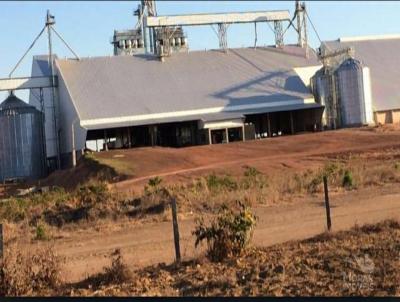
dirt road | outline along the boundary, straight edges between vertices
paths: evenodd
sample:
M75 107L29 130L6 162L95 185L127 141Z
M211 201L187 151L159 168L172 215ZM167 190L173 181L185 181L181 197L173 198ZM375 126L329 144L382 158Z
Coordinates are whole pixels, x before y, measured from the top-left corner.
M144 225L135 225L126 223L117 227L113 224L111 229L104 228L100 231L89 230L67 234L55 241L55 246L59 253L66 257L65 278L71 281L76 281L101 270L103 266L110 264L108 257L116 248L120 248L126 261L133 269L142 266L162 262L170 262L174 260L174 251L171 221L157 223L151 223ZM255 212L259 219L253 238L253 244L260 246L268 246L292 240L304 239L318 234L325 231L326 227L325 209L322 196L295 202L291 204L255 208ZM356 224L372 223L390 218L400 219L400 187L390 186L390 187L366 189L358 192L350 192L344 195L333 197L331 202L332 210L333 231L351 228ZM194 227L194 221L190 218L180 219L181 248L184 259L199 255L202 251L194 250L194 239L191 233Z

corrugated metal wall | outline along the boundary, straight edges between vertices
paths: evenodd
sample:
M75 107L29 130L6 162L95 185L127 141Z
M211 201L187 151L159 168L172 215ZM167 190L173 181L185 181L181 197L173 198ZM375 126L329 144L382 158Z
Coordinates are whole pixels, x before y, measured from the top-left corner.
M10 179L36 179L45 175L45 147L43 141L43 117L42 113L33 107L26 104L14 96L10 96L5 102L0 105L0 181L4 181Z
M341 123L338 119L337 104L337 99L334 93L336 84L333 70L323 67L315 73L312 79L312 88L316 102L326 107L325 108L322 118L322 125L326 127L334 129Z
M348 59L342 63L336 71L335 74L337 81L339 96L340 111L342 123L342 126L363 125L367 123L364 97L363 78L363 68L360 62L354 59Z

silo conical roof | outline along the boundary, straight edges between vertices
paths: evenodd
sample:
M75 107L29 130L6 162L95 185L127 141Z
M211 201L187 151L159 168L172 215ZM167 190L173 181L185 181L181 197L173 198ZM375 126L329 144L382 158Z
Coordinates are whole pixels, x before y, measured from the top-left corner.
M341 70L358 70L363 68L362 64L360 61L353 58L348 58L350 59L347 59L341 63L338 69L338 71Z
M37 111L35 107L28 104L23 101L17 97L13 94L10 94L0 105L0 115L12 115L28 113L32 113Z

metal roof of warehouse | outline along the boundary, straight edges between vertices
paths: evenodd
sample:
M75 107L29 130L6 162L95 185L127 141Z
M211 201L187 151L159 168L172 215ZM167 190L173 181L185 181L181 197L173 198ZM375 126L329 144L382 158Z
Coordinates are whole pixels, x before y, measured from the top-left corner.
M283 50L272 48L252 48L230 49L227 54L217 51L198 51L186 53L176 53L162 62L153 56L147 55L105 57L83 59L79 61L73 60L56 60L59 68L79 115L82 125L89 129L158 122L191 120L195 117L217 120L223 118L222 114L229 114L237 111L234 115L239 117L241 111L262 109L271 106L275 108L296 105L301 107L303 101L312 97L310 92L293 69L295 67L315 66L319 64L314 53L310 51L310 58L306 60L304 50L295 46L285 46Z
M334 41L327 41L322 43L326 45L332 50L343 47L353 46L355 50L355 57L370 69L373 106L373 111L382 111L400 108L400 94L399 90L400 70L400 57L399 53L400 47L400 36L378 36L376 37L370 37L354 38L353 42L350 38L344 38Z

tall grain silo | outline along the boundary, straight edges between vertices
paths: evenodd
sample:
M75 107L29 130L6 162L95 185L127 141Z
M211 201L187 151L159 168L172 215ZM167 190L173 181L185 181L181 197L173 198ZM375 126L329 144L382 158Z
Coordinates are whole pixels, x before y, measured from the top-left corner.
M12 93L4 102L0 104L0 181L3 182L9 180L24 180L37 179L46 175L46 169L45 160L46 158L45 151L43 119L43 114L34 107L29 105L21 100Z
M335 74L337 81L338 92L342 125L346 126L363 125L367 124L367 117L365 105L363 75L363 67L359 60L351 58L344 61L336 70Z
M323 67L314 74L311 80L312 89L316 102L324 106L325 107L322 118L322 125L326 128L333 129L337 128L340 124L338 112L338 108L336 92L336 83L333 68L329 67Z

